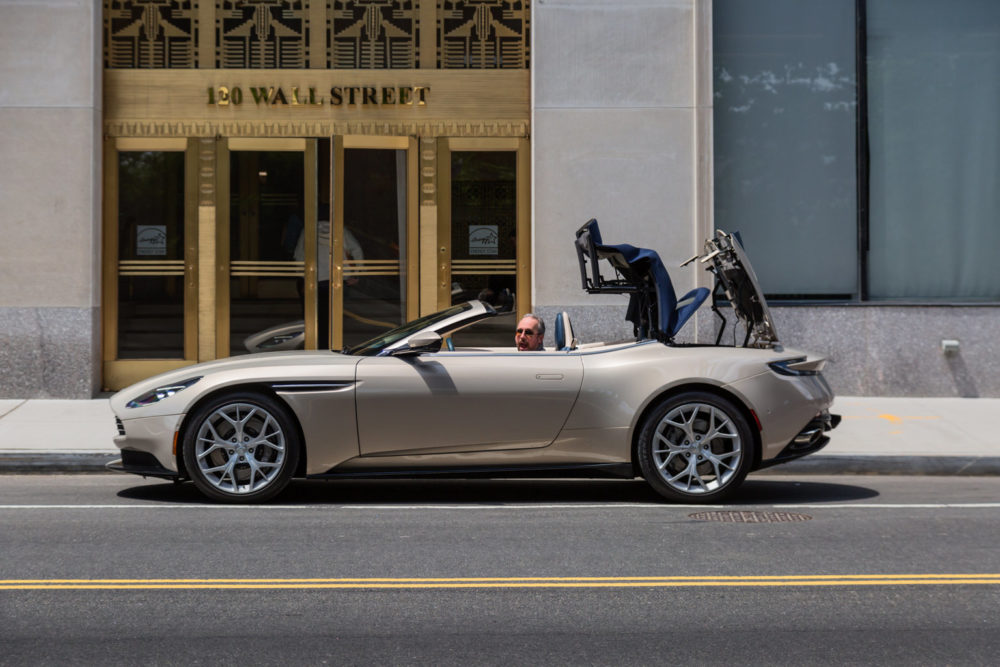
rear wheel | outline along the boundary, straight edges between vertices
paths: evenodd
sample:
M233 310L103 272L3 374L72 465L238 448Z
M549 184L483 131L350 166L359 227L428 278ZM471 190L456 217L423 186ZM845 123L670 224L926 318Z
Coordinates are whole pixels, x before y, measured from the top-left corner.
M183 442L183 457L187 472L199 490L212 499L235 503L262 502L274 497L287 486L298 463L300 444L293 420L286 408L273 398L262 394L246 392L221 396L203 405L192 414Z
M688 392L668 399L650 413L643 424L638 443L638 459L644 478L660 494L671 500L693 503L717 502L730 497L744 480L754 457L754 443L747 421L732 402L713 394L702 392Z

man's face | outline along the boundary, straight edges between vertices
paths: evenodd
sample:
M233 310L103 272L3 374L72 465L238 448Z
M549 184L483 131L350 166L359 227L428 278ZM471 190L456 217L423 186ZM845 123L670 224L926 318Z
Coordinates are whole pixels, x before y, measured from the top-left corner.
M515 342L519 351L530 351L537 350L542 346L543 338L539 331L539 322L533 318L525 317L518 323L515 334Z

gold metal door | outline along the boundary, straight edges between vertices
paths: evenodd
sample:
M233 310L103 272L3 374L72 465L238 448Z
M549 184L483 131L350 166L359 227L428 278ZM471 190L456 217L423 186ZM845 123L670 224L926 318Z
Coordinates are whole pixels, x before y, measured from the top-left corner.
M530 153L528 140L512 138L443 138L438 144L438 222L437 233L439 250L437 302L440 308L471 299L479 299L491 304L501 315L457 335L456 345L511 345L516 321L531 309Z
M197 155L195 143L183 138L166 139L108 138L104 145L103 274L102 300L102 387L114 391L153 374L196 363L198 334Z
M334 136L332 143L332 188L329 271L330 346L333 350L360 343L418 316L419 281L418 277L416 139L408 137ZM324 294L321 279L319 292L322 301Z
M218 272L216 278L216 357L224 357L255 352L300 348L315 349L317 328L316 277L317 154L315 139L258 139L230 138L219 164L219 195L217 205L216 247Z

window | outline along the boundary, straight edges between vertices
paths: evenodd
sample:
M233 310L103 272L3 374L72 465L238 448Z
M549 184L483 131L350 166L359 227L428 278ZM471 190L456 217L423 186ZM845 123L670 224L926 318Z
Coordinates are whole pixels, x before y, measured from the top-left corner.
M728 232L739 231L765 293L778 297L848 299L857 294L857 219L855 143L856 83L855 79L854 0L768 0L761 2L720 0L715 3L714 117L715 121L715 226Z
M1000 245L1000 188L1000 129L995 120L1000 109L1000 4L985 0L765 0L754 2L717 0L714 5L715 226L741 232L764 290L771 298L845 300L1000 300L1000 265L990 256Z
M867 62L870 159L869 275L871 299L899 298L983 300L1000 298L1000 264L995 257L1000 245L1000 123L1000 3L991 0L867 0Z

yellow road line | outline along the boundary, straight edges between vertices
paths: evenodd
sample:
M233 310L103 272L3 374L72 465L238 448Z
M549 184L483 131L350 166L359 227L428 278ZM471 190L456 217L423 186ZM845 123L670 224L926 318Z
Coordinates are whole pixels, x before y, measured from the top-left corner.
M850 420L873 419L881 419L889 422L893 424L899 424L906 420L940 420L942 417L935 415L920 415L900 416L892 414L880 414L876 415L843 415L843 419Z
M927 574L743 576L611 577L564 577L370 578L236 579L20 579L0 580L0 590L66 590L235 589L406 589L517 588L652 588L675 587L773 587L820 586L966 585L1000 585L1000 574Z

